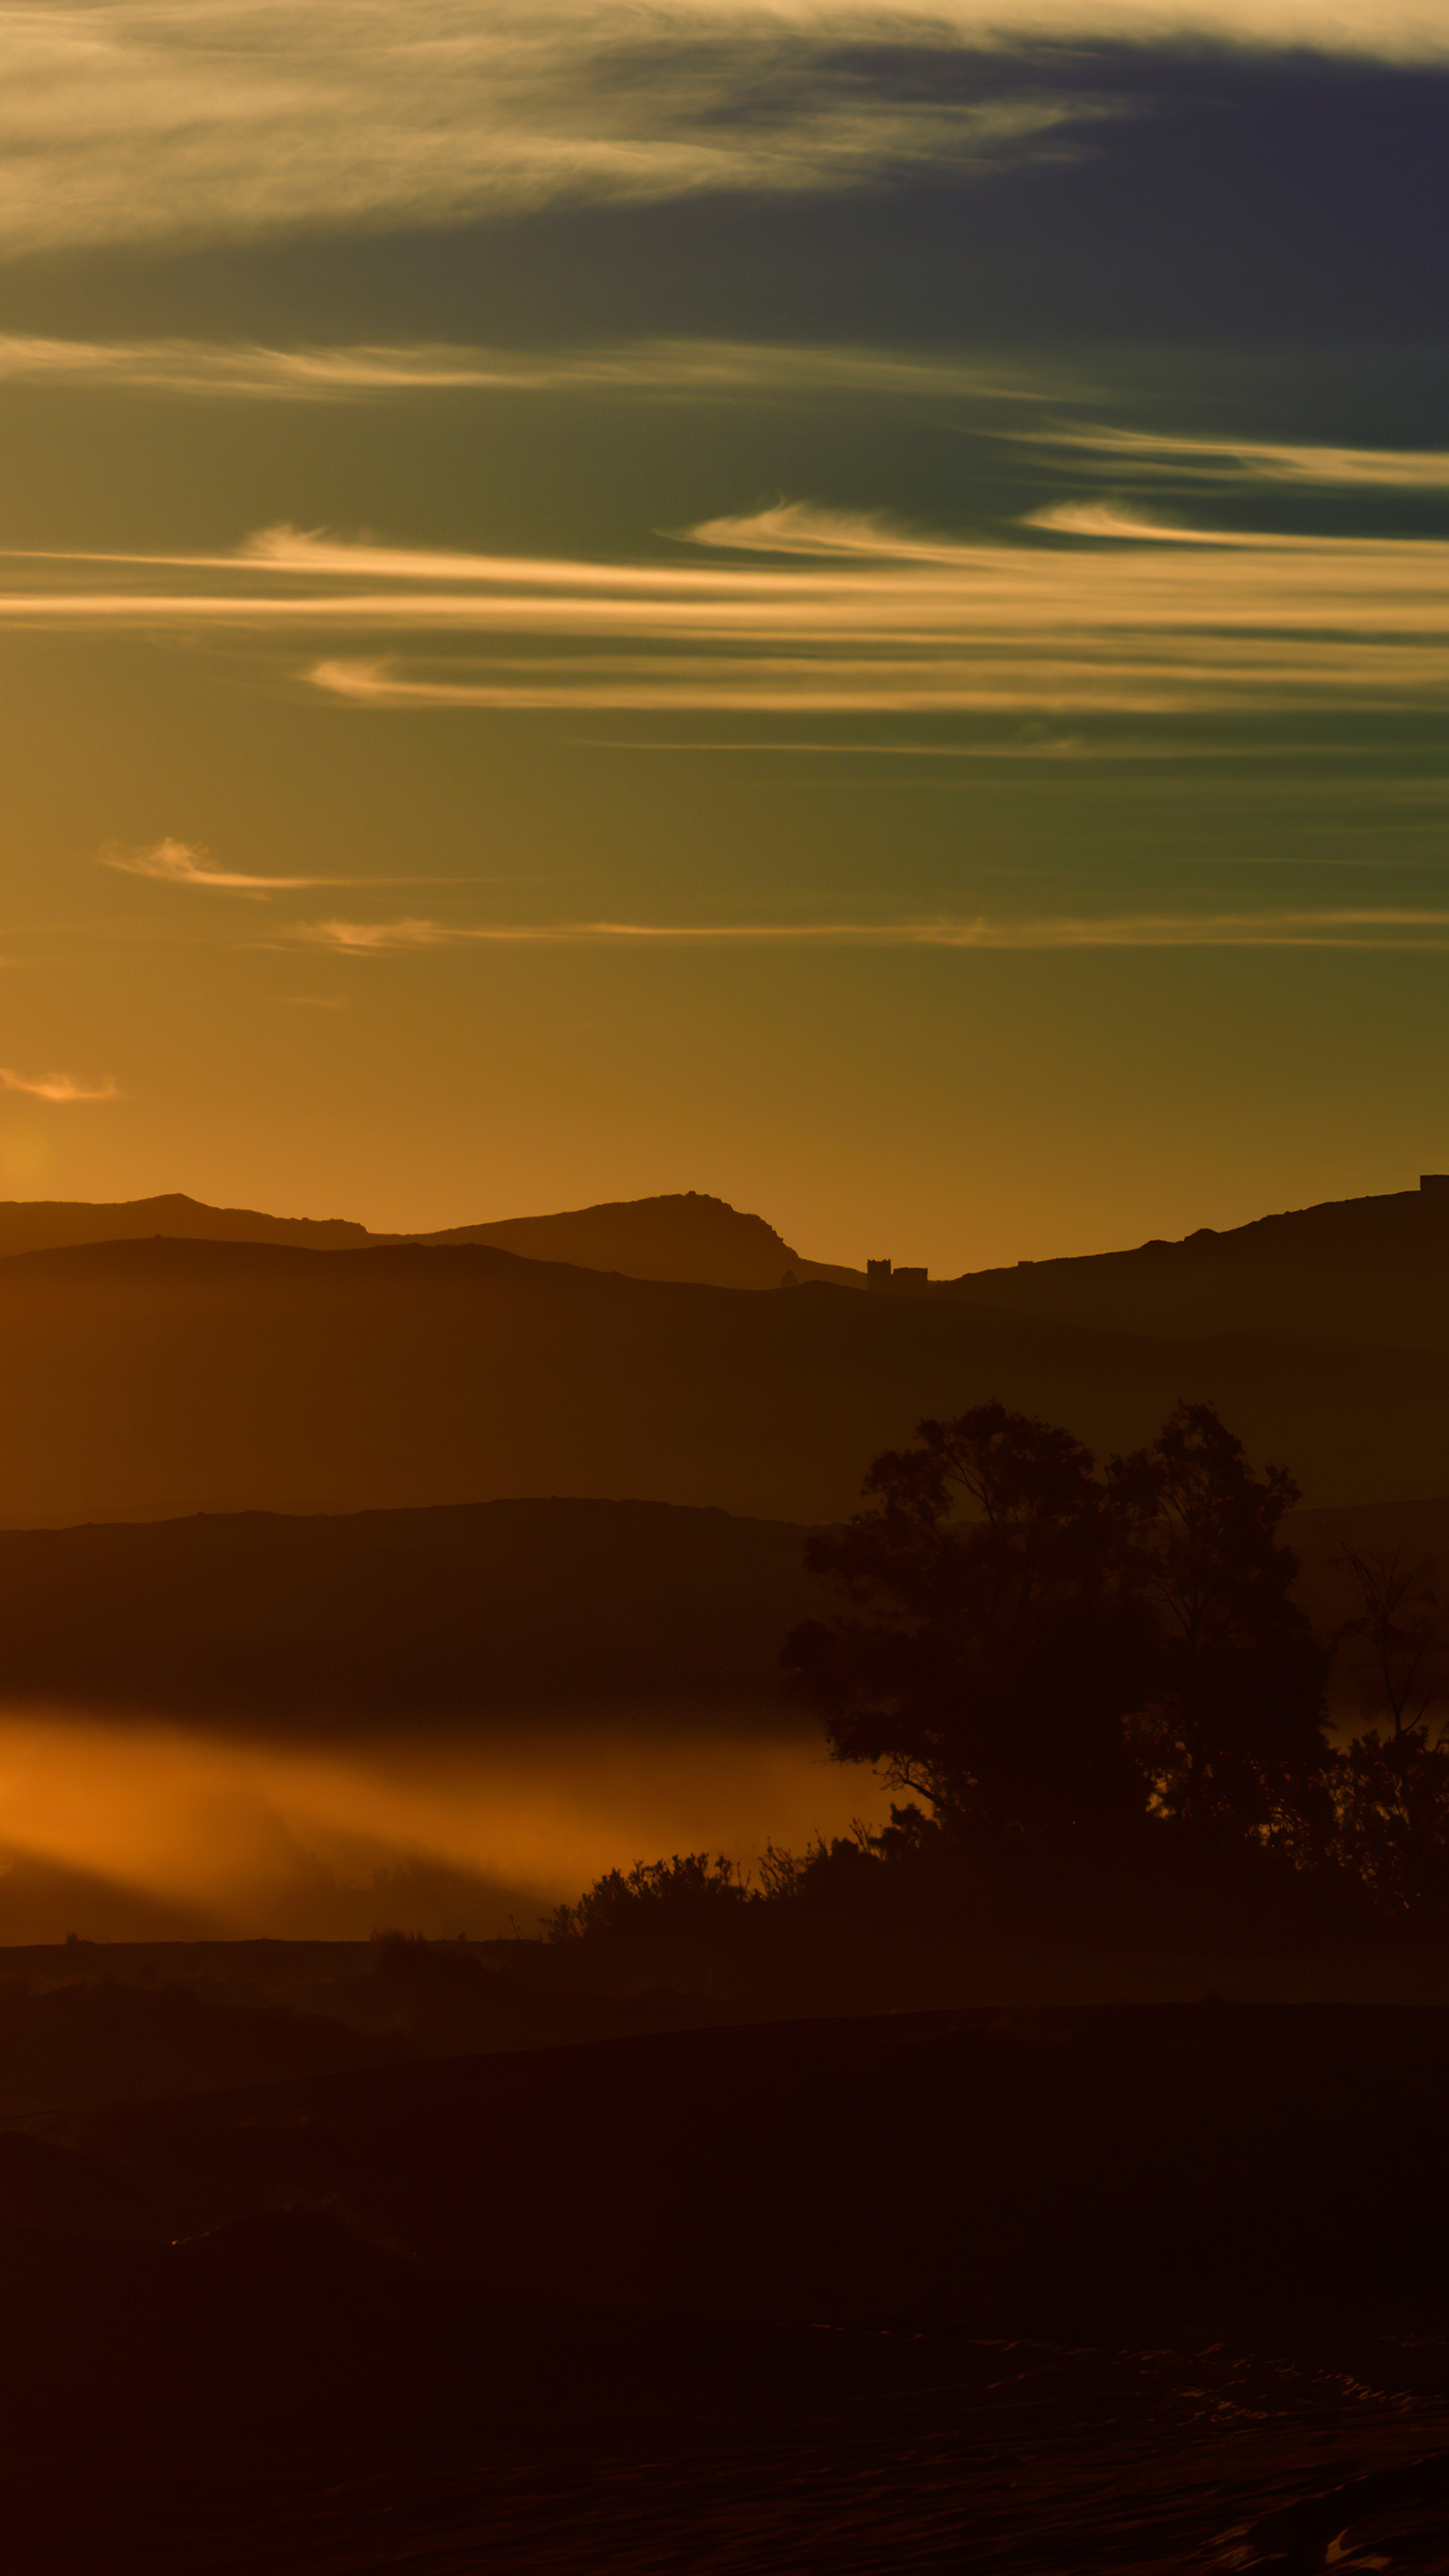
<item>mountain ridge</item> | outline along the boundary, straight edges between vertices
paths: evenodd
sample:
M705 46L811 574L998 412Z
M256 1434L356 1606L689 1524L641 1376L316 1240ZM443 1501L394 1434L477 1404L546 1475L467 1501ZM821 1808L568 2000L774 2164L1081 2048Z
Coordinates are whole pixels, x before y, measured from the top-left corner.
M1175 1338L1264 1330L1409 1348L1449 1351L1449 1182L1429 1177L1419 1190L1373 1194L1266 1214L1229 1229L1199 1228L1177 1241L1155 1238L1139 1246L1026 1260L928 1281L921 1274L891 1282L896 1294L984 1306L1043 1320ZM866 1272L802 1257L766 1219L706 1193L688 1191L440 1229L381 1234L345 1218L278 1217L258 1210L216 1208L178 1192L129 1202L12 1201L0 1203L0 1261L35 1252L142 1239L265 1243L327 1253L412 1247L491 1248L530 1260L643 1280L770 1292L786 1281L865 1289Z
M358 1248L371 1239L362 1224L346 1219L282 1218L256 1210L214 1207L179 1191L129 1201L107 1202L29 1200L0 1201L0 1259L30 1252L149 1237L233 1241L286 1241L317 1249Z
M775 1289L789 1270L799 1279L863 1286L865 1273L810 1261L793 1250L767 1221L706 1193L688 1192L596 1204L582 1209L408 1233L375 1232L353 1220L279 1217L258 1210L214 1207L180 1192L122 1202L0 1201L0 1259L105 1242L160 1239L280 1243L317 1252L413 1245L437 1246L487 1245L528 1257L632 1276L728 1287Z
M1272 1213L1223 1231L1204 1227L1175 1242L1158 1239L1120 1251L1055 1257L969 1273L931 1285L930 1294L1057 1320L1169 1334L1282 1328L1407 1347L1449 1350L1449 1183L1428 1175L1418 1190L1377 1194Z
M439 1230L413 1239L436 1245L481 1244L592 1269L617 1270L628 1276L757 1289L779 1288L787 1270L798 1278L864 1286L864 1273L807 1260L793 1249L766 1220L705 1193L689 1191L630 1201L601 1202L583 1209Z
M1449 1444L1449 1353L1239 1329L1193 1340L1059 1322L947 1297L867 1295L821 1283L770 1294L633 1278L533 1260L487 1245L370 1247L317 1259L293 1245L155 1240L41 1252L0 1262L0 1331L26 1360L0 1387L0 1524L167 1518L191 1510L343 1511L546 1494L644 1497L770 1519L831 1520L853 1509L868 1459L910 1438L921 1416L948 1414L989 1397L1066 1425L1100 1454L1149 1440L1179 1399L1215 1400L1258 1463L1285 1462L1318 1507L1442 1491Z

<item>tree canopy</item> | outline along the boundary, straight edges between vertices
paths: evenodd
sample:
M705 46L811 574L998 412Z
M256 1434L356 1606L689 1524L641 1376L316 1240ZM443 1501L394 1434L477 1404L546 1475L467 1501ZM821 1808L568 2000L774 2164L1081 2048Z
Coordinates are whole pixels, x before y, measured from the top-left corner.
M1218 1826L1262 1834L1299 1830L1326 1773L1325 1656L1290 1596L1297 1563L1278 1530L1298 1491L1281 1468L1257 1475L1211 1405L1180 1404L1150 1448L1110 1461L1104 1473L1071 1433L987 1402L950 1421L923 1421L914 1446L877 1457L865 1478L866 1507L844 1526L812 1537L808 1562L846 1596L834 1619L803 1623L786 1642L785 1665L823 1718L836 1756L881 1765L892 1784L926 1799L939 1818L1016 1827L1107 1827L1151 1812L1199 1832Z
M783 1659L840 1760L872 1765L909 1800L884 1829L763 1858L757 1888L727 1861L696 1854L613 1873L550 1922L551 1937L616 1951L652 1941L659 1974L689 1960L772 1993L793 1974L801 1991L887 1992L876 1971L892 1955L908 1983L963 1930L1083 1935L1117 1943L1424 1933L1449 1931L1449 1616L1432 1562L1343 1552L1362 1607L1329 1638L1317 1638L1293 1596L1299 1566L1282 1528L1300 1493L1284 1468L1256 1469L1210 1403L1179 1403L1150 1445L1102 1465L1069 1431L987 1401L952 1419L922 1421L913 1444L873 1460L856 1515L808 1540L808 1563L837 1593L837 1611L794 1628ZM1328 1725L1328 1680L1338 1656L1336 1741ZM1344 1689L1361 1720L1351 1734Z

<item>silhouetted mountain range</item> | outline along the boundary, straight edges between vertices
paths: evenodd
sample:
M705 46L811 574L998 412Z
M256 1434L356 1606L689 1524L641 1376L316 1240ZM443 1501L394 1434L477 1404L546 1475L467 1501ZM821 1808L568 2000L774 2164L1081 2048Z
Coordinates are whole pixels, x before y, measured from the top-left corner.
M414 1239L436 1244L488 1244L534 1259L561 1262L643 1278L762 1290L778 1288L788 1268L798 1277L863 1287L865 1274L803 1259L760 1217L739 1212L717 1198L691 1192L627 1202L607 1203L579 1211L456 1228Z
M1257 1459L1287 1462L1315 1505L1442 1492L1449 1449L1449 1354L1256 1331L1191 1340L1058 1323L949 1298L874 1296L818 1285L764 1294L635 1279L526 1260L487 1246L378 1248L318 1255L278 1244L160 1240L81 1247L0 1261L0 1332L17 1355L0 1403L0 1522L14 1526L256 1508L335 1511L556 1493L714 1504L750 1516L826 1521L852 1509L867 1459L909 1437L920 1416L950 1414L989 1395L1067 1425L1100 1452L1148 1440L1180 1397L1214 1399Z
M765 1221L693 1193L453 1230L435 1238L381 1239L352 1224L210 1208L179 1195L112 1206L16 1201L0 1208L0 1327L22 1359L0 1400L0 1523L15 1525L247 1510L344 1512L564 1493L712 1505L759 1518L822 1521L849 1510L870 1454L909 1437L917 1419L992 1397L1065 1423L1101 1453L1143 1441L1181 1397L1213 1399L1258 1459L1287 1463L1315 1505L1373 1502L1444 1489L1449 1442L1449 1184L1273 1216L1226 1234L985 1272L888 1295L861 1295L861 1275L805 1263Z
M373 1239L362 1225L342 1219L281 1218L251 1210L215 1208L177 1192L145 1199L115 1203L52 1201L0 1201L0 1257L83 1244L143 1238L203 1239L216 1241L288 1243L320 1250L362 1247Z
M475 1224L418 1235L379 1234L346 1219L282 1218L251 1210L215 1208L179 1193L120 1203L0 1201L0 1256L83 1244L143 1238L285 1243L313 1250L338 1250L413 1242L459 1245L489 1244L529 1257L640 1277L755 1289L777 1289L787 1268L800 1277L863 1286L865 1274L802 1259L762 1218L737 1211L718 1198L693 1192L603 1204L577 1211Z
M1266 1217L1221 1233L1204 1227L1180 1242L1152 1241L1134 1250L1022 1263L941 1282L932 1292L1049 1321L1175 1336L1262 1330L1440 1351L1449 1349L1449 1181L1431 1181L1421 1189L1320 1205Z
M1156 1241L1128 1250L1023 1262L908 1287L904 1293L962 1300L1042 1320L1185 1339L1231 1331L1271 1331L1435 1350L1449 1349L1449 1179L1419 1189L1318 1205L1265 1217L1222 1233L1203 1227L1180 1242ZM788 1270L801 1280L864 1288L865 1271L813 1261L797 1253L766 1220L704 1193L687 1192L407 1235L377 1234L348 1219L281 1218L251 1210L213 1208L179 1193L123 1203L0 1202L0 1256L137 1237L273 1243L335 1251L399 1245L490 1246L531 1259L652 1280L774 1291Z

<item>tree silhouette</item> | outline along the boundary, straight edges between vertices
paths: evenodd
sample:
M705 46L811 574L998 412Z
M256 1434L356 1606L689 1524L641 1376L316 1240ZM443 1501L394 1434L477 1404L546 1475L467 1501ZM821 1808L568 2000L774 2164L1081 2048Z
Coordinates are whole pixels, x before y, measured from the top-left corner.
M1334 1773L1340 1857L1388 1910L1422 1921L1443 1916L1449 1902L1449 1610L1440 1600L1433 1559L1406 1563L1398 1550L1389 1558L1343 1549L1359 1592L1362 1609L1338 1631L1335 1641L1368 1726L1339 1754Z
M1122 1586L1111 1508L1089 1452L1067 1432L991 1402L948 1422L923 1421L915 1447L878 1456L863 1483L871 1504L842 1529L814 1535L806 1547L809 1566L845 1590L851 1609L828 1622L805 1622L787 1639L784 1659L800 1690L823 1714L837 1757L879 1764L892 1785L924 1797L945 1820L981 1816L1009 1825L1103 1823L1142 1805L1122 1730L1122 1708L1135 1704L1148 1673L1148 1631L1141 1607Z
M926 1798L939 1819L1103 1828L1149 1812L1199 1834L1212 1827L1307 1848L1311 1831L1327 1832L1324 1653L1289 1595L1298 1563L1277 1532L1298 1491L1280 1468L1258 1477L1211 1405L1179 1405L1151 1448L1117 1459L1100 1479L1090 1452L1068 1432L988 1402L949 1422L922 1422L915 1447L877 1457L865 1480L868 1508L808 1543L807 1562L848 1594L848 1611L795 1629L785 1646L786 1669L823 1716L835 1755L882 1766L889 1784Z
M1226 1826L1257 1835L1301 1836L1324 1817L1326 1653L1290 1595L1299 1560L1279 1538L1280 1523L1299 1498L1299 1488L1281 1467L1257 1476L1212 1404L1178 1405L1151 1447L1111 1461L1106 1484L1129 1564L1123 1577L1153 1604L1158 1633L1152 1694L1132 1715L1129 1732L1144 1766L1153 1809L1190 1827Z
M1449 1727L1449 1714L1434 1730L1432 1712L1449 1704L1449 1608L1439 1598L1436 1563L1430 1556L1406 1564L1401 1549L1386 1557L1344 1546L1341 1554L1360 1595L1361 1610L1335 1632L1334 1642L1365 1714L1377 1729L1385 1719L1395 1740L1414 1732L1439 1742Z
M699 1933L754 1899L738 1866L725 1857L700 1852L635 1865L626 1873L616 1868L597 1880L574 1906L561 1905L543 1921L547 1938L556 1943L579 1937L597 1938L618 1935Z

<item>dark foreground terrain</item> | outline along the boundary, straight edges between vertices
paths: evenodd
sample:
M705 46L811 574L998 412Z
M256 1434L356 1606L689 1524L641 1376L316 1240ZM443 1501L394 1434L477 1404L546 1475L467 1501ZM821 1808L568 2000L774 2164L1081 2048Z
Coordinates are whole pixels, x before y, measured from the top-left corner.
M15 2570L283 2570L906 2569L1449 2568L1449 2012L1434 2007L1189 2005L940 2013L660 2032L511 2054L372 2062L249 2088L42 2111L0 2133L6 2566Z

